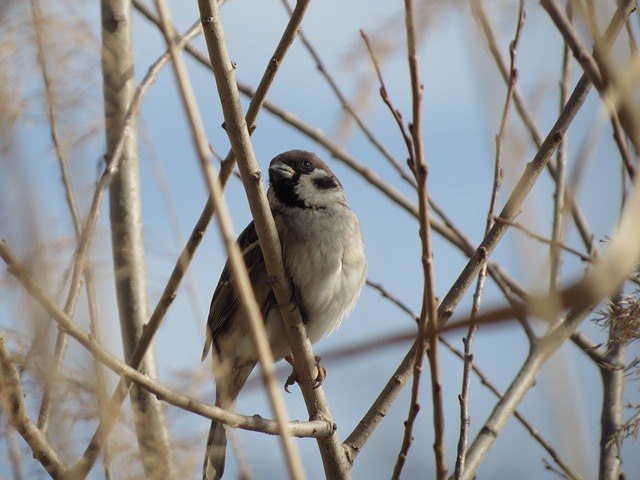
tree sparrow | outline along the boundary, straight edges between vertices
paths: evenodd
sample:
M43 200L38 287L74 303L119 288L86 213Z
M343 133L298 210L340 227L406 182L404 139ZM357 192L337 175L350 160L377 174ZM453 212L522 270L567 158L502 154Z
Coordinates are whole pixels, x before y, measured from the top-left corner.
M293 149L277 156L270 162L268 198L280 239L285 269L292 285L294 300L300 309L309 339L313 343L337 328L344 316L350 312L359 297L366 276L366 256L359 221L348 205L342 185L326 164L313 153ZM212 299L207 326L207 336L202 358L206 357L212 345L214 352L214 373L216 377L216 405L231 412L234 408L237 396L258 360L247 322L242 313L227 263L222 273ZM274 359L278 361L291 353L288 339L271 286L253 222L251 222L240 235L237 241L242 252L257 300L260 306ZM224 470L227 433L225 424L212 421L208 439L202 479L208 480L221 478Z

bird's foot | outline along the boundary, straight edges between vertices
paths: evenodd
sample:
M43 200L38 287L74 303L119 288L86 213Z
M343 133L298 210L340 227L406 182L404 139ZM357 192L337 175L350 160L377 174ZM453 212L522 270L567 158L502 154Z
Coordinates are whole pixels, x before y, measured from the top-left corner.
M288 387L298 382L298 375L294 364L292 355L288 355L283 358L293 367L291 373L288 377L285 382L284 388L286 392L291 393ZM315 389L321 386L324 381L326 377L326 368L320 365L321 357L315 355L316 366L317 370L317 374L313 388Z

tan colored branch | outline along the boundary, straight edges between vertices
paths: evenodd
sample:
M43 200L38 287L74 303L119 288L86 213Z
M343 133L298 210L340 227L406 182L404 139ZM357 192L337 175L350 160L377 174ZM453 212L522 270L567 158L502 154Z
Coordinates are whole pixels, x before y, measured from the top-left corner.
M264 419L258 416L246 416L228 412L215 406L209 405L174 391L148 376L123 362L104 348L90 335L83 332L47 294L35 281L24 267L13 254L4 241L0 241L0 256L7 266L10 273L14 275L27 291L53 319L61 329L74 339L104 365L118 375L126 377L130 381L139 384L160 399L178 407L191 411L202 416L244 429L274 434L278 432L276 421ZM304 437L327 436L334 428L322 419L309 422L291 421L286 427L292 436ZM69 471L69 478L82 478L86 475L79 466L81 461ZM117 415L120 405L112 401L108 404L113 410L109 413Z
M4 343L4 339L0 337L0 402L10 424L22 437L29 446L34 456L53 478L62 478L67 469L46 436L29 418L24 395L19 375L11 361L10 354Z
M269 275L277 279L272 286L281 309L281 314L288 333L302 392L309 412L312 417L319 416L332 424L331 416L327 401L321 388L313 388L316 371L314 356L301 318L298 311L292 313L290 307L291 291L284 273L281 248L264 189L260 181L262 177L258 167L249 137L249 132L240 108L239 94L235 78L235 73L227 54L222 27L215 2L200 0L199 5L204 27L207 44L225 119L225 127L234 152L236 156ZM333 478L348 478L349 466L335 431L330 437L318 439L326 476ZM290 474L296 477L300 475L288 456ZM309 2L298 2L296 10L300 9L301 16ZM263 369L272 368L272 365L263 365Z

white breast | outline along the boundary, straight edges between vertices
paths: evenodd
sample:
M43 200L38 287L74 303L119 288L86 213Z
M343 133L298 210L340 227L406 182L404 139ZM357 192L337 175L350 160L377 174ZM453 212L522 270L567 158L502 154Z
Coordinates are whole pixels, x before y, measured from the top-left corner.
M315 209L302 210L297 213L306 216L303 222L282 218L276 219L289 274L300 296L299 301L307 316L307 333L312 343L336 329L346 314L350 312L358 297L365 280L366 272L366 257L359 224L353 213L348 208L341 208L337 210Z

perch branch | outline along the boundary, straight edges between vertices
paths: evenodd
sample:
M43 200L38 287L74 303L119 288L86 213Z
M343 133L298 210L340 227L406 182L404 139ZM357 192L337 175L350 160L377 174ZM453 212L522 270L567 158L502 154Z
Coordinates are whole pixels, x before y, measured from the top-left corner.
M331 416L326 398L321 388L313 388L315 372L315 359L299 311L290 311L290 287L283 270L282 253L275 226L263 186L260 181L261 177L249 137L249 131L241 114L239 95L235 78L235 73L227 54L216 2L201 0L199 4L202 19L205 26L205 36L225 119L225 126L231 144L236 156L254 220L255 225L269 274L278 280L272 285L287 330L296 368L300 377L300 386L311 417L318 415L332 424ZM335 430L332 435L318 440L326 476L333 478L347 478L349 474L349 466ZM295 8L301 18L309 2L300 1ZM290 473L295 473L290 463ZM302 475L302 466L299 472L296 476ZM283 441L287 440L283 434Z

